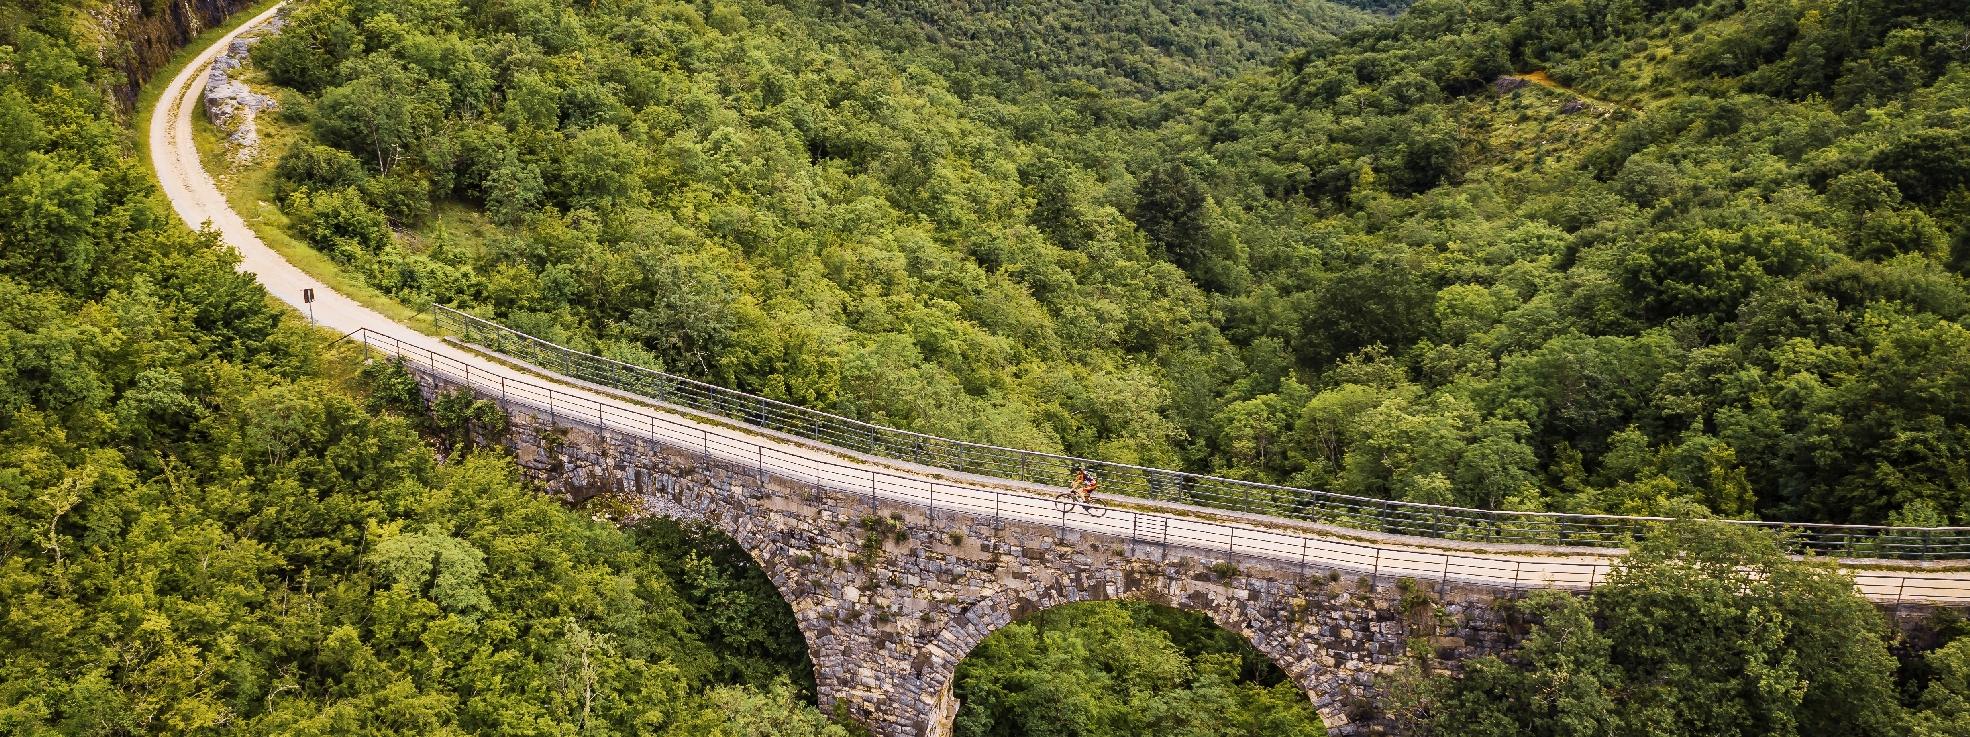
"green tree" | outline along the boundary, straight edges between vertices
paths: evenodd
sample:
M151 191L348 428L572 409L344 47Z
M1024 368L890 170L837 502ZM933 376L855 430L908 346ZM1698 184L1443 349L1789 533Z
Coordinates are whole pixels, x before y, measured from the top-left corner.
M1827 563L1790 559L1766 533L1713 524L1687 523L1667 527L1636 546L1604 583L1583 600L1557 594L1535 598L1528 604L1542 618L1512 661L1486 657L1470 665L1467 678L1434 680L1425 725L1432 735L1727 734L1873 735L1906 733L1907 718L1895 693L1895 661L1887 651L1887 625L1873 606L1854 592L1850 579Z

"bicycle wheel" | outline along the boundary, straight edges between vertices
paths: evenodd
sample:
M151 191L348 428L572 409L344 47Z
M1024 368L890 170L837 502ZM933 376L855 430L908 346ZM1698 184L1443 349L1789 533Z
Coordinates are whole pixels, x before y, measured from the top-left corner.
M1054 496L1054 501L1059 510L1062 514L1066 514L1079 504L1078 498L1071 492L1064 492Z
M1099 518L1105 515L1107 508L1091 500L1090 502L1084 505L1084 511L1091 517Z

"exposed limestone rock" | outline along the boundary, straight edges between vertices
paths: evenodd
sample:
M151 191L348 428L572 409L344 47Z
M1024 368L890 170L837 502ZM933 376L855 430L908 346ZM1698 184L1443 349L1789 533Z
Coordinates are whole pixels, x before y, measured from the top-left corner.
M226 134L229 153L236 163L250 162L258 155L260 142L257 126L257 115L277 107L277 102L270 96L253 92L249 86L234 76L248 63L252 46L268 34L277 33L284 24L284 18L278 17L261 29L248 36L234 40L225 52L215 59L209 70L202 99L207 119Z
M127 111L134 104L139 87L158 69L168 63L172 55L198 34L225 21L229 16L248 7L254 0L171 0L167 2L139 2L135 0L112 0L84 9L100 34L101 43L96 45L99 60L123 73L124 79L113 87L113 94Z

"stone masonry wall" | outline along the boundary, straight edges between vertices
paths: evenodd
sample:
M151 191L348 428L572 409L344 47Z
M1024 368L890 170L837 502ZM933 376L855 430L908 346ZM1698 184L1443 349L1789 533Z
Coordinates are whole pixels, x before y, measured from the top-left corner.
M1147 600L1206 614L1221 626L1244 636L1302 686L1334 735L1385 734L1391 725L1376 707L1378 676L1395 669L1413 644L1424 645L1447 667L1474 655L1501 651L1515 642L1515 629L1499 604L1514 593L1452 585L1445 589L1255 559L1226 560L1225 554L1027 523L886 502L761 474L751 466L712 461L696 452L509 407L513 423L507 439L525 471L555 493L577 500L605 492L636 495L667 514L709 522L737 540L761 565L795 612L815 666L821 706L830 711L838 704L884 737L937 737L947 733L957 706L949 690L956 665L984 636L1025 615L1064 603L1122 598Z

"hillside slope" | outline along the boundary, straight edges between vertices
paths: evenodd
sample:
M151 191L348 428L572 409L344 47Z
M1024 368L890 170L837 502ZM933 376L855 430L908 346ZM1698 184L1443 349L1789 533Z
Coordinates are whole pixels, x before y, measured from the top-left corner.
M1970 265L1970 38L1955 3L1782 0L1634 3L1491 0L1417 3L1404 17L1292 55L1280 70L1168 108L1157 157L1201 184L1205 206L1175 210L1162 247L1214 296L1232 342L1281 351L1299 385L1236 395L1214 444L1241 472L1378 495L1455 503L1553 509L1709 513L1856 522L1966 520L1970 483L1959 460L1970 447L1970 415L1957 397L1967 388L1964 269Z
M178 223L133 155L114 92L125 79L76 6L0 2L0 308L0 653L0 725L18 735L448 735L516 730L569 734L726 734L754 719L808 735L849 735L800 700L796 685L810 673L790 613L757 569L734 576L728 553L683 534L628 531L563 506L520 483L512 459L473 450L467 430L498 432L499 416L463 396L446 397L454 420L434 419L406 376L314 330L234 267L238 256ZM719 620L710 610L752 612L750 622Z
M958 70L977 73L1017 87L1076 83L1112 94L1143 95L1195 87L1272 61L1289 50L1376 20L1375 16L1339 1L1283 2L1276 0L1203 0L1199 2L1173 2L1169 0L1053 0L1023 3L898 0L864 0L850 3L819 3L811 9L826 23L845 18L863 28L863 36L893 50L919 52L940 59Z
M438 2L389 12L324 2L306 5L286 34L256 52L268 82L295 90L276 136L305 141L243 176L242 200L279 202L301 238L398 299L458 304L561 342L872 421L982 441L1380 497L1483 507L1905 523L1967 520L1970 441L1965 330L1964 24L1945 3L1782 0L1683 2L1500 0L1419 3L1395 20L1310 42L1274 67L1145 99L979 74L926 55L926 42L822 22L828 7L641 1L592 12L519 1L484 10ZM1062 37L1059 58L1104 52L1100 39ZM910 6L950 33L971 33L932 6Z

